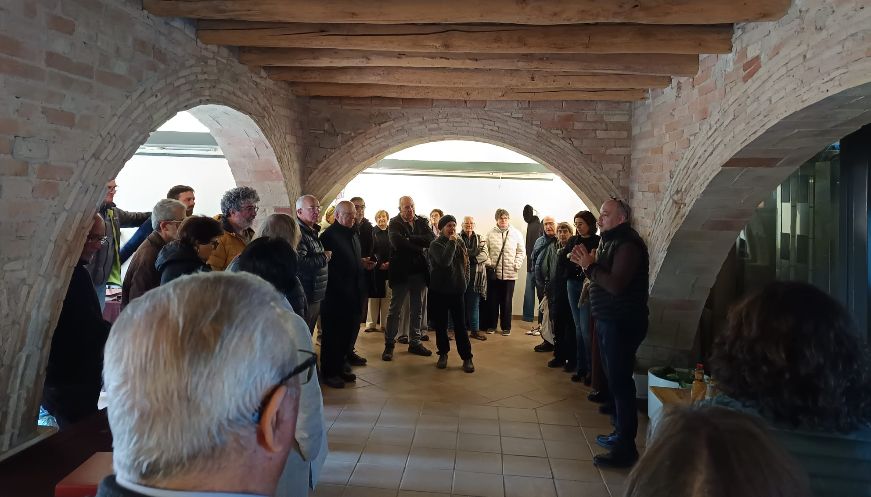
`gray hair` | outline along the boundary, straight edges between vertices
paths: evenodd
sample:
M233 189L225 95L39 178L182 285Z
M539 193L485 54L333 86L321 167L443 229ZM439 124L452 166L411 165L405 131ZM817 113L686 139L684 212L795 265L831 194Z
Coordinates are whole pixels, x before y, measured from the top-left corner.
M162 221L177 221L179 216L179 211L181 211L180 215L183 221L186 213L186 206L178 200L165 198L158 201L153 208L151 216L151 223L153 230L158 230Z
M510 215L507 210L502 208L498 208L495 212L495 218L497 221L504 215L509 217L510 219Z
M296 318L283 296L261 278L245 273L211 272L185 276L159 287L130 303L114 325L105 348L104 385L111 401L107 411L114 442L113 468L120 478L148 485L181 475L211 470L231 458L244 456L236 453L244 443L256 436L256 425L252 419L268 392L299 362L293 339L294 334L302 333L304 322Z
M319 200L313 195L308 194L300 196L296 201L295 206L295 208L298 210L303 208L305 199L310 198L319 203Z
M228 217L230 214L230 210L241 211L243 203L256 203L260 201L260 199L256 190L249 187L243 186L228 190L223 196L220 203L221 211L224 217Z
M258 237L275 238L281 238L288 242L295 251L300 241L301 235L298 223L289 215L282 213L277 213L268 216L261 227Z

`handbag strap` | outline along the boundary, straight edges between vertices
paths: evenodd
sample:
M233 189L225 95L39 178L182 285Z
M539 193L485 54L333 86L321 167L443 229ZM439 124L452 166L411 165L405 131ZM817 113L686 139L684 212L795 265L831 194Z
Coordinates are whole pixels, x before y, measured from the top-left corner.
M494 263L494 268L499 265L499 264L504 252L504 248L507 242L508 232L506 229L505 235L503 238L503 242L501 250L500 248L500 253L495 264Z

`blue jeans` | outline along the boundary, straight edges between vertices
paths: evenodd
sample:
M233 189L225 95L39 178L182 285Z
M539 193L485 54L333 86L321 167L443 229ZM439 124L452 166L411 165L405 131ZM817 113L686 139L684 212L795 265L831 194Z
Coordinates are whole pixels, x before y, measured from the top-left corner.
M527 272L524 294L522 320L526 322L533 322L535 314L535 304L536 294L534 272Z
M479 313L480 295L474 290L474 286L467 289L464 295L465 314L466 328L471 332L478 332L480 324L479 321Z
M102 284L95 284L95 291L98 301L100 305L101 311L105 309L106 289L106 283Z
M645 337L648 325L647 316L637 319L629 319L622 321L596 320L597 332L604 369L611 392L611 397L615 407L614 423L617 435L617 442L614 451L635 450L635 438L637 434L637 424L636 390L633 375L636 351Z
M577 370L578 374L585 374L589 371L590 355L589 308L589 304L585 305L586 311L582 313L582 309L579 305L579 301L583 283L582 281L569 279L567 282L567 288L569 303L575 327L575 333L577 345Z

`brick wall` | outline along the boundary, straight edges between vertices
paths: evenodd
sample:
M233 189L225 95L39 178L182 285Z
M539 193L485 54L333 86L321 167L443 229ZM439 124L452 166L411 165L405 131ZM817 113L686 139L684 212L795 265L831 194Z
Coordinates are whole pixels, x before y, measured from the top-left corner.
M615 102L545 102L511 101L471 102L447 100L355 99L337 99L317 98L306 101L302 125L306 136L303 178L306 191L330 200L359 172L390 153L419 143L447 139L471 139L507 147L542 163L566 180L588 205L596 209L608 195L628 193L630 104Z
M74 263L80 253L89 218L103 194L105 181L113 178L150 132L179 111L207 103L200 113L224 147L238 180L264 190L268 208L288 208L288 194L295 196L300 191L296 160L299 154L299 128L293 121L296 106L285 85L271 82L240 65L231 51L197 44L191 22L156 19L141 11L138 0L11 0L0 5L0 235L0 351L0 452L29 438L33 432L50 338ZM237 167L253 157L258 159L256 168ZM231 128L220 132L222 119ZM241 128L247 135L232 135ZM219 105L235 109L225 113Z
M827 145L871 121L871 85L863 85L871 80L871 9L863 0L795 0L788 14L778 22L737 25L732 54L701 57L699 74L691 78L677 78L669 88L653 92L650 99L634 106L632 128L631 200L636 212L636 223L650 243L652 260L651 331L640 353L644 362L684 361L694 339L701 310L727 251L759 202L798 166Z

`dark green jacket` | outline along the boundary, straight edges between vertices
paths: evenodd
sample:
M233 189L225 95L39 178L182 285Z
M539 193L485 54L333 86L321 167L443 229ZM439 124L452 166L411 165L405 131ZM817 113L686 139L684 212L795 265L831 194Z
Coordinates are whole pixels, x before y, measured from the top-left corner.
M465 257L465 247L462 240L450 240L442 235L432 241L429 247L428 254L430 265L430 283L429 288L434 291L442 293L464 293L468 280L468 267Z

